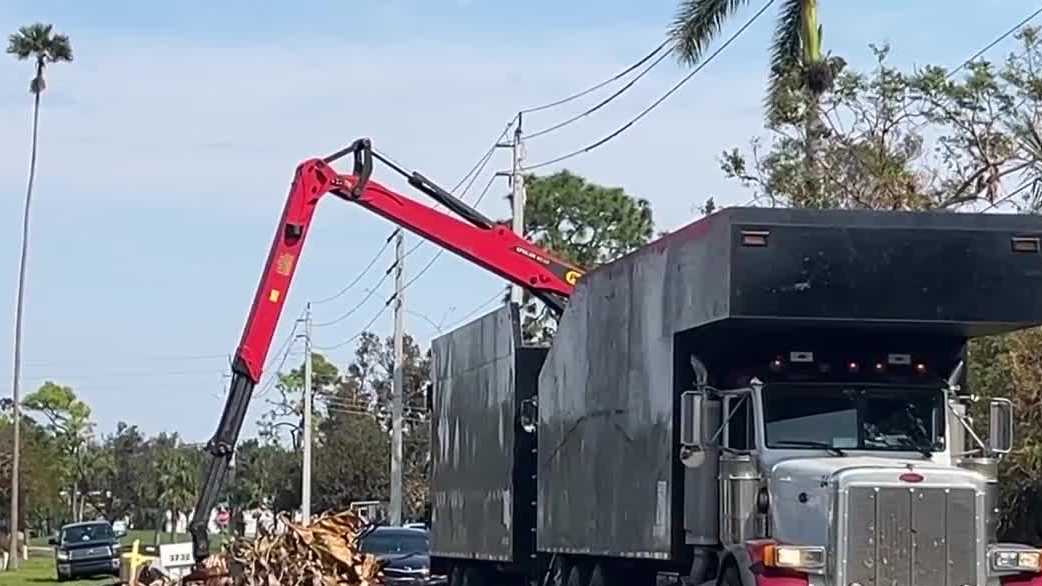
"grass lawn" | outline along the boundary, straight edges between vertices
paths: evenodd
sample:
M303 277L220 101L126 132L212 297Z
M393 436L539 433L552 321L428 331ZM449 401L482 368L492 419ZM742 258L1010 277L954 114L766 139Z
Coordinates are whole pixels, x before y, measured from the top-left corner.
M26 586L44 584L59 584L56 578L54 559L46 554L30 555L29 561L22 561L17 571L0 572L0 586ZM106 585L115 583L114 578L108 577L92 580L79 580L60 583L64 586Z

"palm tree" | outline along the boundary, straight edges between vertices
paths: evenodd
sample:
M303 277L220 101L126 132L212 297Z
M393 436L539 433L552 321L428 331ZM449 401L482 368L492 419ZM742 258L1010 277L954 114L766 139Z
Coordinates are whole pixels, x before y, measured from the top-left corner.
M805 133L805 168L808 178L808 186L816 192L819 187L817 157L823 132L820 106L821 96L832 88L834 77L845 63L840 59L827 57L822 50L822 29L817 20L817 0L783 0L774 35L771 51L771 72L766 106L768 119L774 123L802 115ZM689 65L697 64L726 21L741 7L748 4L748 0L682 0L669 34L674 43L674 50L683 62ZM793 102L794 93L803 98L798 105Z
M28 247L30 208L37 155L39 110L41 95L45 88L44 71L47 64L73 61L71 45L66 35L52 33L52 25L38 23L20 28L10 36L7 51L20 60L35 59L36 73L30 84L30 91L34 96L34 102L30 166L24 209L22 239L16 309L13 376L13 453L10 527L12 536L16 537L18 533L18 491L20 442L19 431L19 389L23 303ZM13 568L18 566L16 539L12 539L10 560Z

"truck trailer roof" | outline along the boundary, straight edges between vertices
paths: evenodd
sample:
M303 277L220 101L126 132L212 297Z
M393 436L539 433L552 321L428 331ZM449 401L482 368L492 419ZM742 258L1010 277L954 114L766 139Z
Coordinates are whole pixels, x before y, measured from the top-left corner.
M1030 215L884 212L835 210L728 208L691 224L587 275L579 285L578 298L616 288L619 279L628 279L641 294L659 298L666 322L677 331L707 326L763 329L803 327L836 327L901 330L969 337L1001 333L1042 324L1042 256L1039 245L1042 234L1042 217Z

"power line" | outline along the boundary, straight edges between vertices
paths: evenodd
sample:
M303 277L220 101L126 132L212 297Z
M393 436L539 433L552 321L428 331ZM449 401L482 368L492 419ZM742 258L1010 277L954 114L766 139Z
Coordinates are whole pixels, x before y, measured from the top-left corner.
M945 78L950 78L987 52L1001 42L1016 32L1022 27L1035 18L1042 14L1042 8L1039 8L1014 26L1001 35L950 72Z
M607 143L627 130L649 113L656 108L707 66L741 35L772 6L775 0L770 0L736 32L732 35L715 51L704 60L700 64L662 96L628 122L603 138L585 147L558 157L533 165L525 167L526 172L532 170L558 163L576 156L587 153Z
M493 142L489 148L473 167L468 171L450 191L454 193L473 175L478 176L494 153L498 145L517 121L517 116L508 122L506 126L497 138Z
M313 327L327 327L340 322L349 317L362 308L388 278L391 273L392 265L391 269L388 269L377 283L373 287L368 289L366 295L361 299L350 309L336 318L325 322L312 323Z
M572 117L561 122L535 132L524 135L524 138L530 139L539 137L548 134L565 127L586 117L596 112L616 99L631 88L641 79L671 54L667 51L662 53L658 58L631 80L615 92L600 102L584 111L577 114Z
M289 337L290 343L286 348L280 359L279 364L275 369L271 370L268 379L262 387L261 390L256 393L256 396L263 396L272 389L278 379L278 376L284 367L291 353L293 347L293 343L297 338L294 336Z
M365 325L361 328L359 332L347 339L339 343L329 346L314 346L315 349L325 351L330 351L338 349L355 341L368 331L371 326L384 314L389 306L389 303L385 303L378 313L374 315L372 319Z
M445 248L439 248L437 252L433 255L426 265L403 286L403 290L407 289L411 285L425 274L445 251ZM473 205L476 207L483 199L487 194L496 178L496 174L491 177L479 196L475 201ZM406 256L420 246L426 242L422 240L417 245L411 248L405 255ZM388 303L394 299L393 296Z
M353 288L368 272L385 253L394 237L401 228L395 228L387 238L384 244L363 269L351 282L334 295L329 297L312 302L313 305L323 304L336 299L340 297Z
M539 106L531 107L520 110L521 114L531 113L555 107L580 98L591 93L624 77L648 61L665 48L670 41L666 40L638 61L628 67L614 76L586 89L561 99ZM666 55L670 54L667 50Z
M451 191L454 195L462 185L467 184L458 196L462 200L470 190L477 178L485 168L492 157L499 142L514 124L512 119L506 126L490 147L470 170L465 174ZM313 303L319 304L331 301L341 296L356 285L388 248L394 237L401 228L397 228L387 239L380 250L358 276L336 294L328 298ZM349 310L335 319L326 322L314 323L312 327L325 327L342 321L353 314L364 305L375 292L386 280L390 273L390 268L375 286L369 289L365 297ZM425 240L420 240L403 254L403 259L427 243ZM392 157L382 152L380 154L400 167L405 168ZM478 201L483 197L488 188L487 186ZM439 206L435 204L435 209Z

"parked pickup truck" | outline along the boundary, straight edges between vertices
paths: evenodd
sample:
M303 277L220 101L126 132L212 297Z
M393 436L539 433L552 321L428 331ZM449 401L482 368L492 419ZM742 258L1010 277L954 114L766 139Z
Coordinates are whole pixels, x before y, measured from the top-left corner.
M92 521L64 525L58 535L49 540L50 545L54 546L57 577L60 582L74 578L100 575L119 575L120 563L120 546L119 539L124 533L114 531L110 523L106 521Z

